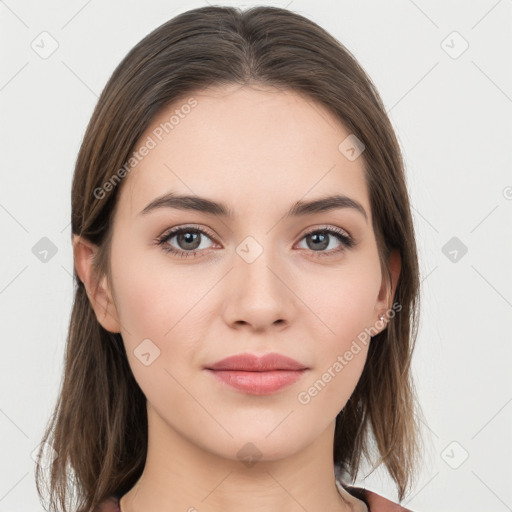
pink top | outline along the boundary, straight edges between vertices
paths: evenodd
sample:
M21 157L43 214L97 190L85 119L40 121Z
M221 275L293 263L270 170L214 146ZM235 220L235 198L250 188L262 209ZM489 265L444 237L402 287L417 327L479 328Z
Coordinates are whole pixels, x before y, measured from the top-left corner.
M363 501L368 506L368 512L413 512L387 499L372 491L362 488L343 485L344 489L348 491L352 495ZM101 502L98 506L94 508L93 512L121 512L119 504L120 497L116 496L111 496L111 497Z

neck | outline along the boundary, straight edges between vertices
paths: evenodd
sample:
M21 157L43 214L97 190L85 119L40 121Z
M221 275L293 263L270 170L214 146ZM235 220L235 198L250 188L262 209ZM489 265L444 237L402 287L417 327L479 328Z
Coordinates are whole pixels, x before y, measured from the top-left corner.
M265 459L254 444L242 443L244 458L236 451L233 458L226 458L202 449L168 426L152 409L148 407L148 451L144 470L136 485L120 499L121 512L155 512L163 510L181 510L191 512L237 512L242 509L247 512L293 512L304 510L311 512L325 510L344 512L359 510L356 505L361 502L347 493L341 493L336 486L332 456L334 429L334 421L314 443L284 458Z

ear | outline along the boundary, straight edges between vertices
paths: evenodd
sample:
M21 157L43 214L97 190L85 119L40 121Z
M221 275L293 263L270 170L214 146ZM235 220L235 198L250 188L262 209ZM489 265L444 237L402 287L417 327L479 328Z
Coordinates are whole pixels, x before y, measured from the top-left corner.
M73 245L74 265L78 276L84 285L90 302L99 323L108 331L115 333L120 332L120 325L111 290L108 283L107 276L104 276L98 281L95 270L93 266L93 259L99 248L87 240L75 234L73 236Z
M379 320L380 315L384 315L384 325L386 325L388 320L386 312L392 307L392 303L401 270L401 259L399 251L395 249L391 254L388 261L388 265L391 276L391 282L389 282L386 274L382 278L382 282L375 308L375 312L376 316L375 321Z

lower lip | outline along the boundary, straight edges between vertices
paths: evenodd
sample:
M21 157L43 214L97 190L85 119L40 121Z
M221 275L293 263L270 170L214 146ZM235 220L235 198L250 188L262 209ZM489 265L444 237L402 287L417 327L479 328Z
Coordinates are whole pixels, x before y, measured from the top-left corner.
M218 379L238 390L249 394L260 395L270 394L275 392L294 383L302 377L306 370L280 370L260 372L253 371L207 370Z

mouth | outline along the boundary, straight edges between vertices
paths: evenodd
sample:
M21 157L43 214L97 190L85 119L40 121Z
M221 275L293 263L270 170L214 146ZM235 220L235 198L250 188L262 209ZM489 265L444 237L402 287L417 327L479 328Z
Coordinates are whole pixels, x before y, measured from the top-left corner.
M224 384L244 393L256 395L265 395L274 393L298 381L309 369L306 365L286 356L276 353L269 353L259 357L252 354L245 353L228 357L204 368L209 373Z

